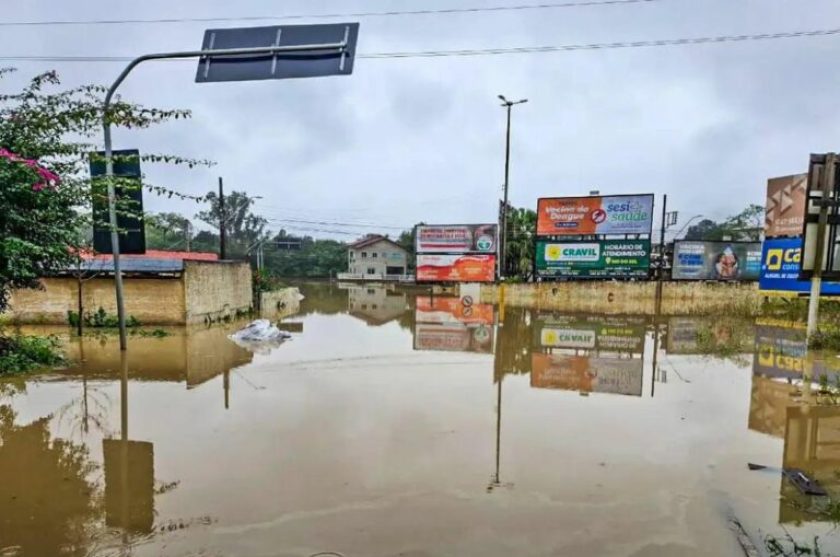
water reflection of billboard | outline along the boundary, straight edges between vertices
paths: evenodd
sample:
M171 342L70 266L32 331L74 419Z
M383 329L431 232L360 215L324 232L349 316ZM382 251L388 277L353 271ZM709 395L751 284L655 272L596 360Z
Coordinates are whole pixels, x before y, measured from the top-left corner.
M463 299L456 297L423 297L416 298L414 350L453 351L487 353L492 353L494 344L494 330L493 325L495 320L493 304L464 303Z
M585 197L543 198L538 200L537 234L549 236L576 235L635 234L651 234L654 199L652 193L643 195L624 195L604 197L597 196Z
M756 327L755 338L755 354L753 370L755 374L784 379L801 379L806 369L807 344L805 338L805 324L766 320L760 320ZM815 357L812 363L812 380L817 381L824 375L832 385L840 378L840 359L831 357Z
M496 255L449 255L417 254L416 278L417 282L493 282L495 279Z
M669 354L693 355L710 353L721 347L726 347L726 351L731 351L735 353L748 354L752 351L752 322L736 319L718 319L706 317L673 317L669 319L667 336L666 349Z
M545 314L537 317L535 345L544 348L595 349L606 351L640 353L644 352L645 317L618 317Z
M151 531L154 519L154 456L152 443L136 441L123 441L115 439L103 439L106 525L120 527L132 532L147 533Z
M692 241L679 241L675 243L672 273L673 280L758 280L761 268L761 243L747 242L714 242Z
M606 357L532 353L531 386L535 388L550 389L575 390L582 392L608 393L641 396L643 379L643 358L612 358Z

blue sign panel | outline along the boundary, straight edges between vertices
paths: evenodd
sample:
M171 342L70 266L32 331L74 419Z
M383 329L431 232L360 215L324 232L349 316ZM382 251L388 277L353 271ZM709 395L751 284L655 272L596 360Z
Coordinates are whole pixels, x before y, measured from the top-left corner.
M799 280L800 262L802 247L802 240L800 236L795 238L765 239L762 250L762 261L759 285L760 290L796 292L806 293L810 291L810 282L806 280ZM822 295L840 295L840 283L822 282Z

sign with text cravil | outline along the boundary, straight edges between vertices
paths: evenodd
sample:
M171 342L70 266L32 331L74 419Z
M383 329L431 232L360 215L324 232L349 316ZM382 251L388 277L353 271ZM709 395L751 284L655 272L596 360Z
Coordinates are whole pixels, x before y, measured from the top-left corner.
M475 225L421 225L416 227L416 253L480 253L495 254L497 250L498 225L494 224L477 224Z
M761 243L755 242L714 242L692 241L675 241L672 274L673 280L758 280L761 268Z
M800 280L799 269L800 265L802 248L802 237L795 238L788 238L766 239L763 245L761 269L759 283L759 289L763 291L798 293L810 293L810 280ZM823 281L821 285L821 294L826 295L840 295L840 284Z
M493 282L495 278L496 256L475 254L471 255L453 255L417 254L416 278L417 282Z
M536 264L537 276L544 277L610 278L631 277L645 278L649 275L651 245L650 240L605 240L589 242L552 242L538 239L537 244Z
M538 200L537 234L544 236L630 234L650 235L652 227L654 198L652 193L642 195L632 195L554 198L543 198Z
M808 175L803 174L769 179L767 187L765 222L765 237L770 238L790 236L798 236L802 234L806 210L807 185Z

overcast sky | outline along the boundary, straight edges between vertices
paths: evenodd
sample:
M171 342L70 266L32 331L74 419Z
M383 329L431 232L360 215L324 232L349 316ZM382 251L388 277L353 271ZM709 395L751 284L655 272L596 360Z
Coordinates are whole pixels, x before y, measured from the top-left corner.
M214 168L189 171L148 164L144 169L151 179L185 193L202 194L215 187L220 174L227 187L263 197L256 206L275 229L346 239L373 228L281 222L290 219L409 227L419 221L434 223L494 222L504 170L504 112L495 96L527 97L530 103L514 108L510 195L513 205L535 208L539 196L652 192L668 196L669 209L680 211L680 226L694 214L720 219L752 203L763 203L767 177L804 172L809 153L840 149L840 121L836 100L840 85L840 36L720 44L456 58L359 59L351 77L221 84L194 84L195 62L161 62L140 66L120 88L123 98L153 106L191 108L194 118L145 131L117 130L114 146L212 159L218 163ZM840 3L835 0L661 0L637 4L473 13L354 18L360 22L359 53L576 44L840 28ZM0 21L281 15L529 4L537 0L383 0L351 1L186 0L104 1L29 0L4 7ZM0 55L137 55L149 52L199 48L204 29L289 22L248 22L107 25L0 28ZM111 82L123 63L1 62L21 70L0 84L0 90L10 90L38 71L56 68L66 85ZM196 213L195 204L147 197L147 210ZM345 236L293 229L291 225L343 231ZM322 23L336 20L304 19L293 23Z

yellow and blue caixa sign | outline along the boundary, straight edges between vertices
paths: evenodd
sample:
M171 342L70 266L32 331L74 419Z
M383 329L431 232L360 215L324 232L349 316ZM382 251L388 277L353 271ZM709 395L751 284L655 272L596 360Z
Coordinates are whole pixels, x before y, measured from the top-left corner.
M762 249L762 262L759 283L760 291L778 291L796 293L802 292L806 293L810 291L810 281L799 279L799 270L802 248L802 237L790 238L768 239L764 241ZM825 295L840 295L840 283L823 282L821 292Z

